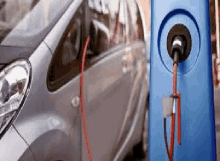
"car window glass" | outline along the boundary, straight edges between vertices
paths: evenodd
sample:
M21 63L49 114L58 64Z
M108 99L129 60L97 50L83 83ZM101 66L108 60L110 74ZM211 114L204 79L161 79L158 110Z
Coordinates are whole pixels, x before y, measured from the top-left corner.
M72 0L32 0L2 0L0 6L0 43L3 45L13 45L9 40L12 38L17 37L15 38L24 37L33 37L36 35L48 26L61 12L64 9L69 5Z
M87 57L90 58L97 56L111 48L119 45L124 44L129 42L129 28L128 11L126 2L121 0L111 0L113 1L105 0L89 0L89 6L91 14L90 36L91 40L87 51Z
M110 30L110 46L112 47L116 46L119 42L119 35L120 31L119 16L120 0L113 0L115 1L109 4L110 18L109 28Z
M81 61L81 54L80 56L81 50L81 41L82 35L81 37L82 21L82 6L80 6L76 12L70 23L67 28L63 35L57 48L52 59L52 61L49 70L49 75L48 79L49 83L49 87L52 91L53 90L57 89L66 83L74 77L80 73Z
M113 39L114 37L113 41L115 41L114 45L121 44L125 42L125 36L126 32L125 31L126 19L125 15L126 15L125 9L125 5L124 1L119 1L118 15L117 16L116 24L114 36Z
M129 38L131 41L140 40L144 40L144 35L142 22L139 9L138 8L137 3L133 0L127 0L128 11L129 27L130 25L129 34Z
M129 37L129 33L130 35L129 30L130 29L129 22L129 16L128 18L129 14L129 10L128 10L126 1L123 1L124 5L124 18L125 20L124 25L125 23L124 30L124 35L123 35L125 38L125 43L128 44L130 42Z
M109 49L110 39L110 33L109 26L110 22L109 11L109 3L108 1L100 0L89 0L89 6L91 17L90 32L90 36L91 40L88 47L87 52L87 57L90 58L96 56Z

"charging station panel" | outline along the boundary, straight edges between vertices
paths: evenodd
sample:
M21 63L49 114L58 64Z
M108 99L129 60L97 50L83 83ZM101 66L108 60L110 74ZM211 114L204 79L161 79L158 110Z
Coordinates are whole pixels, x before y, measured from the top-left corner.
M177 161L193 160L191 161L197 160L201 161L216 160L215 122L214 119L214 99L212 77L212 68L211 59L212 55L211 50L210 31L209 0L151 0L151 32L150 61L151 65L150 72L150 96L149 119L149 137L148 160L169 160L166 152L164 140L163 117L163 110L162 99L172 94L172 68L173 62L168 53L167 46L167 40L168 34L172 27L177 24L182 24L187 28L191 36L191 48L190 53L186 60L179 62L177 74L177 89L181 94L181 145L177 145L177 123L175 123L175 137L173 159ZM167 120L167 134L168 142L169 144L170 130L170 119Z

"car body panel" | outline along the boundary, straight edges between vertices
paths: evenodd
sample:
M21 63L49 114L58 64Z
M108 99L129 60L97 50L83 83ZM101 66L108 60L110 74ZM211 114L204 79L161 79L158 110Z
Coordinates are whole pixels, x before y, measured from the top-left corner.
M141 92L141 88L143 85L144 75L145 72L146 74L145 61L145 44L141 42L137 42L132 45L130 45L131 47L132 56L134 60L133 61L134 66L133 64L131 71L132 71L132 86L130 94L128 101L128 104L127 109L124 114L125 116L123 123L123 124L120 130L120 134L118 138L118 140L123 140L122 137L125 138L126 134L127 135L129 128L130 130L132 125L128 122L133 121L135 114L136 113L137 113L137 106L140 96Z
M147 98L148 92L146 89L149 89L149 87L147 79L145 77L145 80L143 80L142 85L140 96L138 103L136 107L137 108L137 112L135 113L133 121L131 127L128 132L126 137L123 143L117 151L114 157L113 161L119 161L123 160L124 156L130 152L134 145L135 145L141 141L141 134L143 127L144 118L143 113L147 112L146 111L145 104L146 99L145 101L146 96Z
M32 52L33 53L35 49L34 48L24 47L20 47L4 46L0 46L0 64L8 64L14 61L19 58L24 58L28 59L31 54L32 56Z
M17 161L15 160L24 161L22 160L29 161L34 161L34 159L31 151L28 145L17 132L15 128L12 126L11 125L7 132L7 135L5 135L1 138L0 147L1 161ZM12 150L9 150L10 149Z
M148 82L145 78L145 56L144 43L136 43L127 47L125 47L106 58L85 73L86 94L87 109L89 136L91 136L91 145L93 156L96 160L120 160L123 155L131 149L131 145L137 144L141 139L143 117L140 111L145 109L145 102L142 98L147 97L147 92L148 88L147 84ZM123 73L123 68L122 63L124 55L132 55L131 65L129 70ZM87 160L85 144L82 145L83 160ZM144 86L144 90L140 88ZM131 122L135 123L135 125L130 123ZM115 140L111 139L115 137ZM98 87L101 85L102 88ZM136 130L134 131L134 126ZM133 137L133 140L130 138Z
M125 155L131 150L134 145L141 141L142 129L144 121L145 103L148 92L148 72L146 69L146 57L147 51L143 40L126 43L122 43L104 52L92 60L92 65L85 71L84 80L85 105L88 127L88 132L92 150L93 159L98 161L107 160L122 160ZM88 160L87 155L87 151L81 126L81 122L80 103L74 100L79 100L80 96L80 74L74 77L54 91L48 89L48 82L49 69L59 43L76 10L82 3L82 1L73 1L66 11L46 37L36 49L36 50L25 58L29 59L32 68L31 81L27 96L22 107L13 123L13 125L30 147L36 160L58 160L73 161ZM19 57L17 52L16 58ZM108 32L106 27L106 34Z
M129 98L131 86L131 72L123 73L122 66L122 56L125 52L124 47L112 53L108 56L103 59L86 71L84 77L86 86L85 87L85 94L86 92L85 101L85 105L87 113L88 126L88 130L90 138L91 146L94 160L110 160L110 155L116 145L117 137L119 134L123 119L124 114L127 109L127 101ZM87 149L83 148L83 152ZM86 156L84 152L82 156Z
M118 147L115 148L115 155L116 153L114 160L121 160L120 157L123 156L122 153L128 152L129 148L130 150L132 148L128 145L133 145L138 143L141 139L142 129L143 124L142 122L144 118L142 114L140 113L144 113L145 107L145 100L144 102L142 98L147 97L147 92L149 88L148 85L148 81L145 76L146 76L147 72L145 66L145 44L143 43L135 43L133 46L133 54L135 61L135 65L133 70L135 74L134 79L132 83L132 87L128 104L128 107L123 121L123 125L120 130L120 135L118 139L119 140Z
M42 160L49 159L58 160L63 158L66 160L73 160L70 158L80 159L80 123L79 114L76 114L77 110L74 110L70 103L72 99L79 94L79 87L75 86L67 85L62 88L54 93L50 93L47 88L46 82L48 66L51 60L51 55L50 51L46 45L42 43L29 59L32 66L32 79L28 95L20 112L14 123L14 125L18 131L24 138L30 146L35 156L36 160Z

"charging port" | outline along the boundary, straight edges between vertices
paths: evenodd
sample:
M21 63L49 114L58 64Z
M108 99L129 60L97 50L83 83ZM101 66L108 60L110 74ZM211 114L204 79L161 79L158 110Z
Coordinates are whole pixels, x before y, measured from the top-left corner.
M189 31L186 26L185 26L182 24L175 24L170 30L167 37L167 48L169 56L175 61L181 62L187 59L190 53L192 44L191 36ZM174 54L178 52L179 53L177 58L176 55L178 54Z

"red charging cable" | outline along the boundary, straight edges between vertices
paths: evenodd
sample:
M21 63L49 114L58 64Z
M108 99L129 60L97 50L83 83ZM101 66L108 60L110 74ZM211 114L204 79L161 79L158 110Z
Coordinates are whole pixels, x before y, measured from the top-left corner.
M171 129L170 144L170 150L169 154L170 154L169 160L172 161L173 161L173 157L174 147L174 142L175 128L175 113L173 113L171 117Z
M173 42L171 49L171 51L173 55L172 60L173 58L173 93L171 97L174 99L173 102L173 110L171 114L171 123L170 142L170 148L168 149L166 134L166 118L164 118L164 132L165 144L169 160L169 161L173 161L174 147L175 128L175 119L176 111L175 113L176 100L177 102L177 127L178 141L178 145L182 144L181 143L181 104L180 95L179 91L177 94L177 74L178 62L182 61L180 60L181 52L183 56L184 50L184 42L182 37L180 36L175 36ZM182 43L179 43L180 42Z
M171 118L171 128L170 143L170 150L169 155L170 153L169 160L171 161L173 160L174 144L175 128L175 102L174 100L174 105L173 109L174 107L173 112ZM177 70L178 64L176 63L174 63L173 68L173 95L176 96L177 96Z
M177 119L178 123L178 144L180 147L181 143L181 96L179 92L177 94L178 98L178 102L176 103L178 103L177 108L177 113L178 111L177 117L178 121Z
M178 130L177 128L178 136L178 145L182 144L181 143L181 102L180 98L181 96L179 92L177 94L177 68L178 64L176 63L174 63L173 68L173 96L176 96L176 98L173 99L176 99L177 98L177 122ZM174 109L173 110L173 112L171 116L171 128L170 143L169 160L171 161L173 160L174 144L175 128L175 109ZM174 100L174 104L175 105L175 102ZM175 108L176 107L174 106L174 108Z
M84 137L86 142L87 150L89 158L90 161L92 161L92 155L89 141L87 129L86 118L85 114L84 99L84 94L83 90L84 82L83 84L84 72L85 61L87 49L90 39L89 35L86 40L86 42L83 50L83 54L81 68L80 85L80 95L81 93L80 101L81 113L81 117L84 133Z

